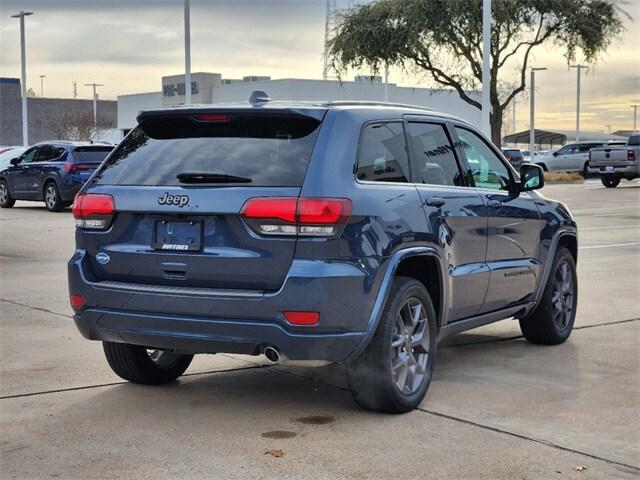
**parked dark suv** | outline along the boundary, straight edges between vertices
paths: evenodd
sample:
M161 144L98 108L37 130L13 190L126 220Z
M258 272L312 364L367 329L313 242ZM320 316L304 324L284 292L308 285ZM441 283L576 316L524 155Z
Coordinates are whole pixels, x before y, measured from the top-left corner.
M368 409L401 413L418 406L430 384L438 338L502 319L518 317L525 338L536 344L560 344L569 337L574 321L577 297L577 227L567 208L532 191L544 185L540 166L525 164L518 175L489 141L467 122L417 107L360 103L297 104L262 101L248 105L187 107L141 112L138 125L111 154L77 196L73 208L77 229L77 248L68 265L70 296L76 325L86 338L102 341L110 367L124 379L141 384L162 384L180 377L196 353L264 354L271 362L345 363L354 400Z
M48 210L55 212L60 211L72 203L75 195L99 165L113 149L114 145L98 144L83 142L52 141L37 144L10 161L11 165L0 172L0 208L11 208L17 200L25 200L44 201Z

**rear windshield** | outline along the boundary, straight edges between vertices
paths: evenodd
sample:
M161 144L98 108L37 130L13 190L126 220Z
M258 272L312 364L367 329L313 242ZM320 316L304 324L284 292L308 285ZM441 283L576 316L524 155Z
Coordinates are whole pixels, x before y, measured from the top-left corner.
M640 135L632 135L629 137L628 144L630 146L636 146L640 145Z
M319 128L320 121L305 116L293 114L228 114L217 112L209 115L148 117L121 142L107 162L101 168L94 179L97 184L124 185L169 186L191 184L241 184L245 186L301 186L303 181ZM197 181L187 181L185 177L201 175Z
M76 147L73 151L73 156L76 161L81 162L93 163L94 162L99 163L103 161L106 157L113 149L115 147L109 146L90 146L92 147L87 146L85 147Z

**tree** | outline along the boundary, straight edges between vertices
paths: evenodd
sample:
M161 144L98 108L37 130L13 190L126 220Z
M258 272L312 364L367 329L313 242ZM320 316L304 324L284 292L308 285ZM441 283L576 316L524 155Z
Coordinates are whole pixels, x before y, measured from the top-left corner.
M329 43L331 67L339 74L349 68L369 67L376 74L385 64L424 73L438 85L453 88L463 101L480 109L480 101L469 91L480 88L482 80L482 2L478 0L378 0L373 3L359 6L347 11L343 14ZM630 16L618 7L617 0L492 0L492 15L490 65L491 133L493 142L500 146L503 114L514 97L525 90L531 51L545 43L554 43L563 53L568 63L574 61L578 50L582 51L586 63L593 63L624 29L622 19ZM509 67L517 70L517 79L513 88L505 88L505 82L499 78Z
M94 123L93 112L88 110L67 110L60 116L48 120L47 125L58 139L77 141L83 141L98 140L110 129L116 126L109 120L99 115Z

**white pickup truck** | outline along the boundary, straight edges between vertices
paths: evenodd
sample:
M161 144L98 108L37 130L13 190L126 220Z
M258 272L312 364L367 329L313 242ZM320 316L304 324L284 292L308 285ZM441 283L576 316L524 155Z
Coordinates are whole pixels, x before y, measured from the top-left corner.
M613 147L609 146L600 148L594 148L589 151L589 158L588 171L590 175L600 176L602 184L608 188L615 188L620 182L622 178L630 180L640 177L640 133L635 133L630 136L626 145L621 147Z

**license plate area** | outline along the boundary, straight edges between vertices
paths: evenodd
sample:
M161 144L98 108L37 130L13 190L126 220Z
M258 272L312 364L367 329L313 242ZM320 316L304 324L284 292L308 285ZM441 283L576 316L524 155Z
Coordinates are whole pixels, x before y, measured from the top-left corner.
M155 224L154 239L152 245L155 250L170 251L200 251L202 243L203 225L202 221L180 221L158 220Z
M615 172L615 168L612 166L608 166L605 168L605 172L610 173L611 173Z

